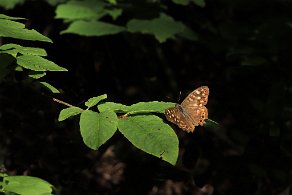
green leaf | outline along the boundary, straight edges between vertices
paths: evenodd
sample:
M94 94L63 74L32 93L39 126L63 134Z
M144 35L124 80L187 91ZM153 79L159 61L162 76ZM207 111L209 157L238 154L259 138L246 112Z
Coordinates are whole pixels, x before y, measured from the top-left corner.
M0 37L8 37L27 40L39 41L52 42L49 38L41 34L34 30L31 30L25 29L25 25L21 23L18 22L5 19L0 19Z
M99 36L115 34L122 32L126 29L125 28L120 26L115 25L103 22L95 21L77 21L70 24L70 25L67 29L61 32L61 34L70 33L76 34L84 36Z
M173 3L181 5L188 5L190 1L191 0L172 0Z
M107 2L109 2L111 4L116 5L117 4L117 0L107 0Z
M192 2L197 5L201 7L204 7L205 5L205 0L171 0L175 3L181 5L187 5L191 2Z
M64 68L59 66L52 62L39 56L29 55L22 55L16 58L18 63L17 64L23 67L24 68L36 71L66 71L68 70Z
M116 8L114 9L106 9L104 10L105 14L108 14L109 15L115 20L122 14L123 10L123 9Z
M80 129L82 137L84 142L89 148L93 149L97 149L109 139L113 136L117 129L117 125L118 121L116 114L113 111L109 110L100 113L94 112L90 110L86 110L81 113L80 120Z
M162 158L162 160L166 161L173 165L176 163L178 156L178 143L179 145L178 139L175 133L170 126L164 123L162 119L156 116L152 115L138 115L134 116L124 119L119 119L118 124L118 128L121 133L135 146L140 149L148 153L157 157Z
M205 7L205 0L191 0L192 2L200 7Z
M135 114L142 113L149 113L153 112L158 113L164 113L165 109L172 107L176 106L175 105L174 103L168 102L150 101L152 102L141 102L128 106L121 104L112 102L108 102L98 105L98 107L99 111L112 110L119 113Z
M148 113L153 112L160 113L164 113L164 112L167 108L174 107L175 104L170 102L165 102L154 101L150 102L141 102L131 105L128 110L128 114L134 114L138 112L141 113Z
M25 1L23 0L0 0L0 7L4 7L6 9L13 9L16 5L21 4Z
M106 102L98 105L98 110L101 112L108 110L111 110L119 113L122 112L120 113L125 113L129 111L129 107L125 105L118 103L110 102Z
M0 46L0 52L3 53L3 52L8 53L16 57L18 53L25 55L30 55L43 56L47 56L47 54L45 50L41 48L29 47L25 47L15 44L7 44Z
M186 27L183 23L175 21L173 18L167 15L162 13L159 18L157 18L150 20L143 20L133 19L128 22L127 27L128 31L131 32L138 32L146 34L150 34L154 35L156 39L160 42L164 42L168 39L173 39L176 34L183 32Z
M107 94L105 94L95 97L93 97L88 100L85 102L85 106L87 106L89 108L94 106L100 102L100 101L105 99L107 98Z
M52 194L52 188L53 186L49 183L41 179L35 177L25 176L6 176L8 177L4 177L3 188L6 192L11 192L23 195L35 195L48 194Z
M48 83L46 82L38 82L45 87L50 91L53 93L60 93L60 91Z
M28 73L28 77L35 79L38 79L46 75L46 72L38 71L31 71Z
M88 1L79 2L75 1L69 1L68 3L59 5L56 10L56 14L55 18L60 19L68 19L72 20L81 19L96 19L97 16L96 9L101 9L94 4L93 4Z
M0 14L0 19L16 20L27 20L25 18L17 17L13 17L2 14ZM1 7L1 4L3 1L4 0L0 1L1 2L0 5ZM6 0L11 2L13 0Z
M58 119L58 121L63 121L68 118L79 114L82 113L83 110L81 108L75 107L68 107L70 108L63 109L60 113Z

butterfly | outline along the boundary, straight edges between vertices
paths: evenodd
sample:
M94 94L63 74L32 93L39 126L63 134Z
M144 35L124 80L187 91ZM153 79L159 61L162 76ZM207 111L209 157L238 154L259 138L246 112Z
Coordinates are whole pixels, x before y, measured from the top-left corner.
M204 106L207 104L208 100L209 92L209 88L206 86L202 86L198 88L197 88L186 97L181 104L176 104L175 107L170 108L165 110L165 115L167 120L177 125L183 130L189 132L194 132L196 126L201 125L202 127L205 123L205 119L209 118L208 117L208 109Z

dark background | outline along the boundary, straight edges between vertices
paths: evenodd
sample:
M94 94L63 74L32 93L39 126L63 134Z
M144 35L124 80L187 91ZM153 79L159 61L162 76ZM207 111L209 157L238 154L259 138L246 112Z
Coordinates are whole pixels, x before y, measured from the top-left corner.
M97 151L92 151L83 144L79 130L78 117L61 123L57 121L59 111L65 107L51 100L51 94L25 80L23 73L12 73L6 81L0 84L0 159L10 175L32 175L46 180L55 186L58 193L65 194L196 194L202 186L209 184L214 187L214 195L225 194L231 195L268 194L289 194L291 183L292 130L291 117L292 112L291 91L292 71L291 67L292 51L292 31L288 24L292 21L292 1L261 1L241 0L231 1L225 0L213 1L209 0L203 9L195 5L181 6L165 1L160 2L168 6L166 13L187 25L198 34L198 41L192 41L180 38L160 43L150 35L123 33L116 35L97 37L85 37L74 35L59 35L60 31L67 27L62 20L53 19L55 8L42 1L28 1L10 10L2 9L2 13L7 15L28 18L26 25L53 39L53 44L6 39L2 39L2 43L18 43L46 48L48 55L48 59L68 69L68 72L51 72L43 79L61 90L62 94L53 96L80 107L88 98L107 93L109 101L119 102L128 105L142 101L169 101L176 102L201 85L209 85L210 93L208 105L209 118L219 123L218 126L197 127L195 133L188 134L174 127L180 141L180 155L178 164L174 167L133 147L121 134L117 133ZM120 23L139 13L146 16L151 9L146 6L143 13L137 5L136 10L121 16Z

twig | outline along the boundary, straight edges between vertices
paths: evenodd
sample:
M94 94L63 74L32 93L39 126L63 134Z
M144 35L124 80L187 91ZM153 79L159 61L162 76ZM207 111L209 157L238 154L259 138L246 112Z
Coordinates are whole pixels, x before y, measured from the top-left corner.
M74 106L70 104L55 98L51 98L54 99L52 100L60 104L62 104L69 107L74 107Z

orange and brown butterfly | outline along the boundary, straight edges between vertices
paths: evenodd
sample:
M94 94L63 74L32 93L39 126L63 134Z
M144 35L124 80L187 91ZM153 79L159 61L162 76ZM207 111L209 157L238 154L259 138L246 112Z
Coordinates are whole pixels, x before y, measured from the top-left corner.
M165 115L168 121L169 121L177 125L183 130L189 132L194 132L196 126L201 125L202 127L205 123L205 121L208 117L208 109L204 106L207 104L208 100L209 92L209 88L206 86L202 86L198 88L197 88L186 97L181 104L176 104L176 106L165 110Z

